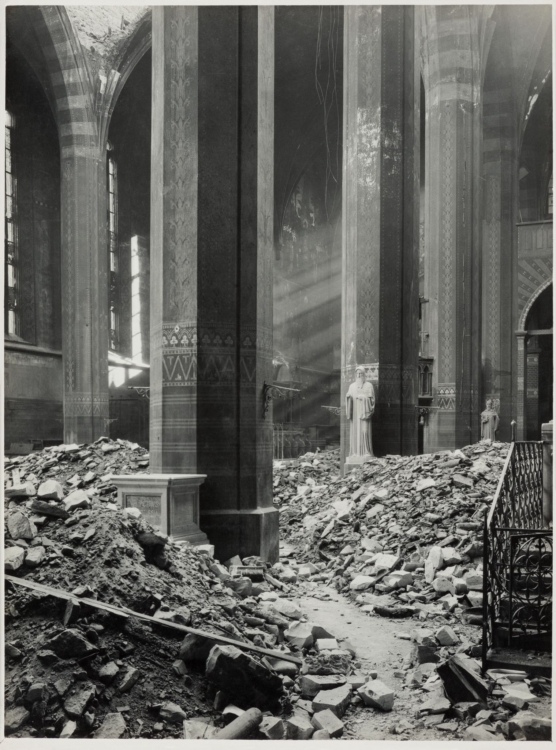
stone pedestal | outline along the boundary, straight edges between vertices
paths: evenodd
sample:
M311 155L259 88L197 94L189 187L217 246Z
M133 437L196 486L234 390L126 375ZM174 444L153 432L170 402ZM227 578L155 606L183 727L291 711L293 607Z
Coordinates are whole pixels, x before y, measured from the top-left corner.
M152 474L148 475L128 475L114 476L112 480L118 489L118 502L121 508L132 507L141 510L143 518L157 530L172 537L174 541L186 541L196 544L203 544L209 541L207 537L199 528L199 488L206 477L200 474L190 475Z
M400 6L344 6L344 137L342 241L342 405L349 385L355 380L355 366L362 365L375 389L376 407L372 420L373 450L376 455L417 453L417 444L418 306L418 271L419 85L414 38L414 8ZM342 413L341 446L342 466L349 452L349 423Z
M154 472L187 474L201 472L208 477L201 490L201 526L216 548L216 557L259 555L272 562L278 558L278 512L272 504L272 415L263 416L263 384L272 380L273 147L274 59L274 10L270 7L157 6L153 8L153 88L151 212L151 341L150 444L151 466Z

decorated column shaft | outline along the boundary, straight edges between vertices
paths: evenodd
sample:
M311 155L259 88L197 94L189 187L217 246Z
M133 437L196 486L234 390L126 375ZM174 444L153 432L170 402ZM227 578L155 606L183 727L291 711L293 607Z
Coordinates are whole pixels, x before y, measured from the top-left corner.
M417 446L418 282L419 86L415 54L414 9L401 6L346 6L344 20L344 136L342 254L342 407L349 384L355 380L355 367L363 365L375 389L377 403L372 422L374 454L415 454ZM342 464L350 450L348 423L343 409L342 424Z
M154 472L201 473L208 475L201 489L201 524L221 558L259 554L269 560L278 557L278 518L272 504L272 413L263 418L263 384L272 380L272 267L274 18L272 7L154 7L153 12L153 133L151 221L151 464Z
M423 46L423 74L426 104L425 267L425 296L428 300L429 352L434 358L433 392L434 398L428 421L426 452L459 447L476 441L479 436L479 396L481 347L480 312L480 238L481 152L480 41L479 24L481 8L472 6L428 6L423 9L426 29Z

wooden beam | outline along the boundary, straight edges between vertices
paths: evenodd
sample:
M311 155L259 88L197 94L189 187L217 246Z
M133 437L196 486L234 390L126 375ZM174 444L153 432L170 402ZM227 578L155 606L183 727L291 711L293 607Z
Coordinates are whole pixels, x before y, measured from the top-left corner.
M239 641L223 636L176 623L158 619L149 615L142 614L126 608L122 608L107 604L97 600L84 597L79 597L63 590L44 585L37 582L19 578L5 574L5 579L11 583L60 598L66 600L75 600L81 603L125 618L134 617L150 623L195 635L250 651L262 654L277 659L288 661L300 666L302 665L302 660L286 652L256 646L252 644Z

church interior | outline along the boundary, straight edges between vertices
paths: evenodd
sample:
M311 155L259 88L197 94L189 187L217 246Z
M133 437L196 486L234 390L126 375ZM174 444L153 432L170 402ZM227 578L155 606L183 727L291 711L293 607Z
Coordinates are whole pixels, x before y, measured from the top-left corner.
M332 455L339 482L392 460L425 461L477 445L541 446L553 438L553 221L552 6L524 5L354 6L11 6L6 9L4 321L4 452L8 463L66 447L133 443L150 462L148 482L136 463L113 478L119 504L135 492L145 518L152 509L141 497L163 492L162 526L197 544L213 545L217 560L252 558L280 565L285 515L278 499L281 466ZM356 383L369 399L360 407Z

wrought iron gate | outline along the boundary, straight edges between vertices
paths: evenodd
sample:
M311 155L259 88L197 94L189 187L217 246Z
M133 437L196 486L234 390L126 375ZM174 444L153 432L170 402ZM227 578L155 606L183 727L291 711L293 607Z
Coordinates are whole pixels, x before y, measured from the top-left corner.
M492 505L485 520L484 535L483 660L483 668L487 668L490 649L531 649L546 651L551 650L552 608L552 529L543 528L542 480L543 442L516 442L511 445Z

